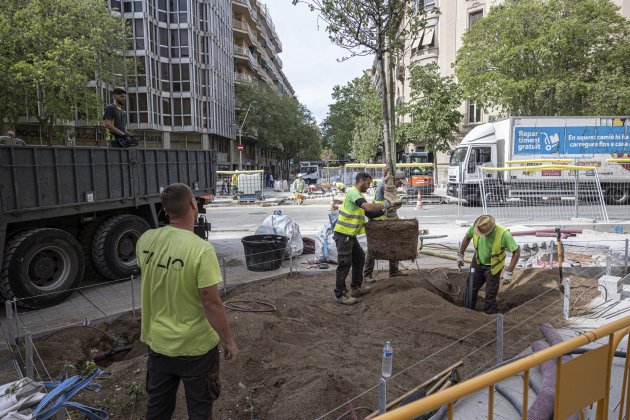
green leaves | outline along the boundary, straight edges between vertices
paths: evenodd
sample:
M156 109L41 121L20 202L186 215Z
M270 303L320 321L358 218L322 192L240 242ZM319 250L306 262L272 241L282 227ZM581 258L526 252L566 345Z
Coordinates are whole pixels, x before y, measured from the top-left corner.
M52 143L52 128L58 119L74 120L78 107L85 113L84 118L100 118L102 107L96 89L87 85L98 75L101 82L111 85L122 84L122 80L114 74L124 74L125 61L120 52L126 49L127 27L124 19L111 15L105 2L98 0L31 0L6 2L0 12L0 46L4 54L0 61L0 93L11 101L0 101L0 119L16 120L18 116L28 113L37 117L50 134L47 142Z
M356 157L355 149L359 140L355 140L355 132L359 119L363 116L365 120L372 120L377 122L382 134L380 100L371 84L369 74L354 79L343 86L334 86L332 96L335 101L329 108L328 114L322 123L322 134L325 142L341 160L352 152ZM371 160L376 153L376 147L372 150L373 155L365 160Z
M278 148L297 157L301 160L318 159L321 147L321 139L313 118L309 110L292 97L280 94L273 90L269 86L262 84L251 85L235 85L236 100L242 111L237 113L237 119L236 123L240 126L245 115L245 111L252 102L256 102L251 108L243 129L244 134L249 134L257 138L265 148Z
M630 23L618 13L617 8L608 0L509 0L500 6L492 8L488 16L482 19L463 36L463 45L457 54L456 74L465 91L465 96L485 107L492 107L516 115L579 115L624 114L628 112L627 90L630 85Z
M441 76L437 63L433 63L423 66L414 63L409 67L411 93L410 102L399 106L398 113L411 117L412 122L400 125L399 133L402 139L411 142L423 142L427 151L450 151L450 145L455 139L453 133L458 131L458 125L461 121L463 116L458 110L462 101L462 90L453 77Z

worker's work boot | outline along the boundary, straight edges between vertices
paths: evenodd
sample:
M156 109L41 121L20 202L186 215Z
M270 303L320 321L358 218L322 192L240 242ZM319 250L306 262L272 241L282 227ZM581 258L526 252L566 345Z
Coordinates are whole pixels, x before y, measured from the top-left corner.
M374 283L376 282L376 278L375 280L371 275L369 276L364 276L364 278L363 282L369 284Z
M344 294L340 297L336 298L336 303L344 305L351 305L355 304L359 302L359 300L354 297L350 297Z
M350 293L351 297L357 298L366 294L370 292L371 291L371 287L366 285L364 285L358 288L353 288Z

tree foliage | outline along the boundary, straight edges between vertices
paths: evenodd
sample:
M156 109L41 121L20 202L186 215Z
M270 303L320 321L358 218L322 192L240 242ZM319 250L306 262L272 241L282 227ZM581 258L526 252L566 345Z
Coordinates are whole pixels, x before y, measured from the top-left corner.
M330 147L324 146L321 151L320 156L320 160L322 160L328 162L333 162L338 160L337 156L333 150Z
M388 87L389 71L386 67L386 57L390 57L403 49L407 38L414 38L426 24L426 12L423 7L420 11L414 10L414 2L407 0L292 0L293 4L304 3L313 11L317 12L326 24L326 29L332 42L350 52L350 56L374 54L377 64L381 85L381 114L384 137L386 159L389 160L390 140L393 130L394 121L390 118L393 105L390 100L390 91Z
M433 63L423 66L414 63L409 67L411 93L409 103L404 104L399 107L400 114L411 116L411 122L403 124L400 130L401 138L410 142L423 142L427 151L448 151L452 142L455 140L454 133L458 131L458 125L463 117L459 110L462 100L462 89L452 76L441 76L437 63Z
M380 99L377 95L375 90L371 88L366 91L360 106L360 115L356 120L352 136L351 151L355 158L362 162L369 162L373 160L379 151L379 147L383 142L383 131L381 123L380 104Z
M0 46L3 52L0 62L0 93L3 99L0 103L0 119L15 122L18 116L26 112L37 117L47 135L48 145L52 142L53 127L59 119L74 120L80 111L84 118L93 118L103 110L99 105L99 96L95 88L87 85L95 79L110 86L121 82L121 76L124 72L125 60L121 54L125 49L128 28L123 18L111 15L105 2L98 0L16 0L3 3L0 13Z
M366 74L362 76L354 79L343 86L334 86L332 96L335 102L329 106L329 111L321 126L324 143L328 145L340 159L345 159L352 149L353 134L358 119L362 113L362 107L364 102L368 97L372 97L379 101L375 91L371 84L370 76ZM380 110L376 109L376 119L381 117Z
M245 117L246 109L253 103L244 125L243 132L257 138L263 148L282 150L286 158L294 158L298 160L305 160L318 159L321 151L321 136L310 111L294 98L277 93L264 83L253 85L235 85L236 100L240 105L242 112L237 112L237 123L240 127Z
M630 84L630 22L618 13L618 8L609 0L508 0L503 4L492 8L488 16L482 19L464 35L462 48L457 53L456 74L467 96L485 107L494 107L515 115L606 115L627 114L629 110Z

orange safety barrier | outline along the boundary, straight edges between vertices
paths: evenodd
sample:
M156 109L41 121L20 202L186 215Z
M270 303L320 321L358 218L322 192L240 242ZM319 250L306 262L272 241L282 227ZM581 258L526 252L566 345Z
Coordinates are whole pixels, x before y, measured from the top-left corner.
M489 395L488 418L493 419L494 385L510 377L523 373L525 377L523 389L523 419L527 418L528 384L529 370L547 361L556 359L556 379L554 419L564 419L597 402L596 420L608 420L608 414L611 371L615 351L622 339L630 333L630 316L628 316L541 351L537 352L436 393L376 417L380 420L396 420L411 419L435 410L443 406L448 405L448 419L453 420L453 404L459 399L487 388ZM626 356L624 368L623 382L619 406L619 420L630 417L630 396L629 375L630 359ZM562 356L574 350L608 336L608 343L593 349L562 364Z

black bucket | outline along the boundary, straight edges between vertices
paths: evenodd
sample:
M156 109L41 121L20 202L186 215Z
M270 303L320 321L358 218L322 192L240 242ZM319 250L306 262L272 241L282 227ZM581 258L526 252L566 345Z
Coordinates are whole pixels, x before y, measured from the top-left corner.
M247 269L251 271L269 271L278 269L281 265L285 254L288 238L280 235L253 235L244 237L240 240L243 243Z

